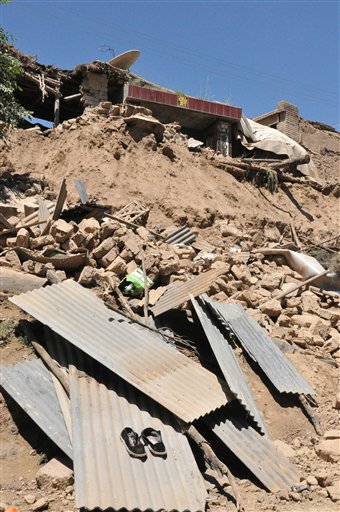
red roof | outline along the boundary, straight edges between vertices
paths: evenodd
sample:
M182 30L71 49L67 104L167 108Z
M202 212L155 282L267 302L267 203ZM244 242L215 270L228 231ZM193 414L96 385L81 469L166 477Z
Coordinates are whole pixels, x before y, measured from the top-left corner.
M242 110L241 108L232 106L226 104L208 101L188 96L181 93L178 94L129 84L127 98L131 99L157 103L205 113L215 116L229 119L238 120L241 118Z

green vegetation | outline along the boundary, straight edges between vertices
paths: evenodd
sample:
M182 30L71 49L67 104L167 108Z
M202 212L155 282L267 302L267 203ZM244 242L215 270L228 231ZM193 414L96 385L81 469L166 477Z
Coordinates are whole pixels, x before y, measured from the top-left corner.
M0 138L4 137L6 128L9 129L15 126L19 120L30 114L19 104L14 95L15 90L18 89L17 82L17 77L22 71L20 61L9 52L9 48L10 44L13 40L11 36L5 32L4 28L0 25ZM4 3L8 3L8 0L0 0L0 4Z

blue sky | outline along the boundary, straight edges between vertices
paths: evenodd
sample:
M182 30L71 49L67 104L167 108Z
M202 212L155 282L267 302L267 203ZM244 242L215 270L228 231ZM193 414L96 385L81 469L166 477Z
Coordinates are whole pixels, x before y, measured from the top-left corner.
M78 64L98 60L108 60L112 53L108 48L113 48L115 55L136 47L142 54L131 70L149 80L174 90L216 101L226 102L241 107L249 118L274 109L278 100L285 99L297 105L303 118L325 122L340 129L339 118L339 2L323 0L267 1L195 1L146 1L54 0L35 1L27 0L13 0L10 4L0 6L0 23L14 37L16 46L23 51L37 56L40 62L68 69Z

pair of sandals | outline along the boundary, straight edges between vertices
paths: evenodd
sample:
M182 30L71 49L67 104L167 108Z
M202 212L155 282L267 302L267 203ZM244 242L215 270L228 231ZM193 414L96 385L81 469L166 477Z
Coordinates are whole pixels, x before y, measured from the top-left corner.
M166 449L161 436L161 432L152 428L145 428L139 435L129 427L125 427L120 434L120 438L130 456L140 458L146 458L147 456L145 449L146 445L153 455L164 457L167 455Z

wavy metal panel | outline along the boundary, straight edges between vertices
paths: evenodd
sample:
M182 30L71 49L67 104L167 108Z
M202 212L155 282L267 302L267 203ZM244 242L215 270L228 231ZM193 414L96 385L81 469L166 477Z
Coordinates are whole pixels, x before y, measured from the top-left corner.
M204 484L186 437L180 433L171 415L124 382L114 382L99 383L93 378L71 371L70 381L71 391L76 506L91 510L95 508L121 510L148 510L205 511L206 492ZM153 456L149 451L145 461L133 458L129 455L120 439L120 433L127 425L139 434L145 427L152 427L161 431L163 440L167 449L167 459Z
M195 240L197 235L197 234L187 227L182 227L175 230L166 237L165 242L173 244L189 244Z
M203 511L205 507L206 493L202 478L186 437L180 432L178 423L173 415L102 366L45 326L43 336L38 337L45 345L49 353L64 370L71 366L71 390L73 425L75 485L77 506L90 509L95 507L134 510L154 510ZM149 455L145 463L129 457L119 438L120 432L126 425L139 432L147 426L153 426L161 431L168 453L166 460Z
M172 286L164 293L156 304L152 309L152 312L155 317L169 310L179 306L190 299L190 295L195 297L207 291L210 286L218 276L226 272L228 268L222 267L217 269L213 269L194 277L187 281L177 285Z
M245 377L232 348L223 335L209 317L206 307L200 305L193 297L191 301L207 338L216 358L220 368L230 389L245 408L263 433L267 434L266 427L250 390L245 379Z
M183 355L177 352L142 329L127 322L125 318L117 313L113 314L95 294L70 279L62 283L12 297L11 301L33 316L112 371L171 411L186 422L190 422L226 404L232 397L227 385L210 372Z
M284 456L279 453L269 439L260 435L252 428L244 422L234 419L225 419L222 413L213 413L204 421L211 428L214 433L251 471L266 488L272 492L276 492L283 489L288 489L300 483L300 476L294 467Z
M41 429L66 455L72 459L72 448L60 406L56 394L52 378L50 373L40 360L33 360L27 362L1 367L1 376L0 381L1 385L5 390L33 420Z
M304 394L315 394L313 388L309 385L292 364L253 318L249 317L242 307L237 304L226 304L215 302L209 300L208 303L223 320L229 325L244 349L254 359L276 388L280 392Z

